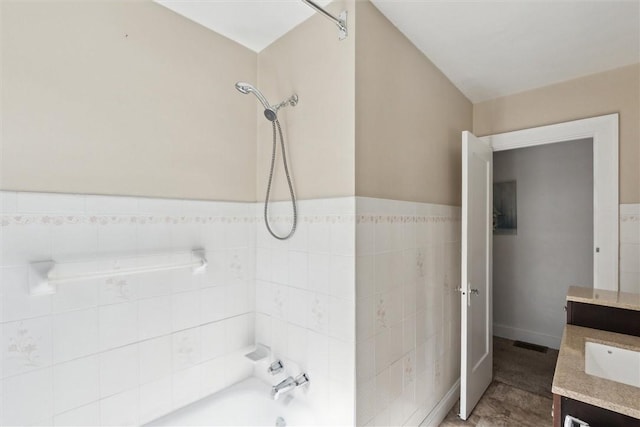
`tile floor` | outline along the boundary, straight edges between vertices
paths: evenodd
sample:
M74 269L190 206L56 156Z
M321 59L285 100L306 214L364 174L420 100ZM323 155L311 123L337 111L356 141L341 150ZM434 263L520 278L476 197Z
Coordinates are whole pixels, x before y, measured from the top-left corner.
M479 427L523 426L542 427L552 425L552 398L551 387L558 351L550 349L545 353L534 351L513 346L513 341L494 336L494 379L467 421L463 421L458 418L458 404L452 409L440 427L474 426Z

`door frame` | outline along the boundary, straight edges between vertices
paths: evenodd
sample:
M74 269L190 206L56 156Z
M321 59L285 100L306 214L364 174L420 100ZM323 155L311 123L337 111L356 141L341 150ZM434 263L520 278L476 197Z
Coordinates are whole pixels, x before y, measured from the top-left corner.
M589 138L593 139L594 209L594 259L593 268L594 288L618 291L619 287L619 146L618 133L619 113L595 117L480 137L479 139L489 143L494 152ZM596 263L596 256L600 258Z

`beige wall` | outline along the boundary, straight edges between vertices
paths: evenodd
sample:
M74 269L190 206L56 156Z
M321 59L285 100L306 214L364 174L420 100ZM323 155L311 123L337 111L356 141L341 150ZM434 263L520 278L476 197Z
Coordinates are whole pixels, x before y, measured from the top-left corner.
M0 189L15 190L132 195L227 200L255 200L255 164L256 106L234 90L235 80L256 80L256 57L255 53L150 1L45 2L22 2L2 1L2 51L2 149Z
M472 104L431 62L368 1L359 1L357 5L358 24L356 43L356 195L363 196L454 205L461 204L461 132L472 128Z
M620 203L640 203L640 63L625 67L564 82L525 92L480 103L474 105L473 132L479 136L511 131L613 113L620 113L619 131L620 183Z
M273 105L295 93L299 94L299 103L295 108L288 107L280 111L279 115L288 149L287 155L294 179L297 196L303 199L354 195L354 143L354 125L355 25L354 0L339 0L330 4L327 9L336 15L345 8L349 11L348 24L350 35L347 39L339 41L337 28L317 13L289 32L258 54L258 87ZM264 199L272 149L272 128L260 109L258 116L257 157L257 200ZM273 199L288 199L289 195L280 156L277 165Z

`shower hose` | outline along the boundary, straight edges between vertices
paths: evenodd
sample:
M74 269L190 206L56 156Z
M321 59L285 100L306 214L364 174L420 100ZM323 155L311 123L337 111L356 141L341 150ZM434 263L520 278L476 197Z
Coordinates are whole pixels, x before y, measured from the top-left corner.
M264 207L264 219L267 230L273 237L279 240L285 240L290 238L295 232L297 225L297 211L296 200L286 158L286 152L283 135L279 121L279 120L272 121L273 137L273 144L270 171L268 181ZM272 229L269 223L268 212L269 201L274 171L277 148L277 143L276 126L278 131L281 146L284 169L290 193L293 215L293 221L291 229L288 234L281 236L277 235Z

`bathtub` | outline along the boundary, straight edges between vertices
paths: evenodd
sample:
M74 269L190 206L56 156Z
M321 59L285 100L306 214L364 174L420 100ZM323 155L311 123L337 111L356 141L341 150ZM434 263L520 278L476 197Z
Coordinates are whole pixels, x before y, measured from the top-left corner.
M151 422L146 426L296 426L322 425L318 415L313 413L308 405L298 399L286 395L275 401L270 398L271 386L257 378L251 377L223 390Z

